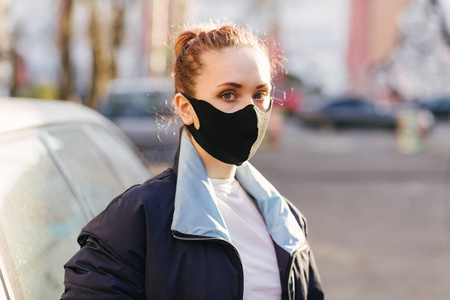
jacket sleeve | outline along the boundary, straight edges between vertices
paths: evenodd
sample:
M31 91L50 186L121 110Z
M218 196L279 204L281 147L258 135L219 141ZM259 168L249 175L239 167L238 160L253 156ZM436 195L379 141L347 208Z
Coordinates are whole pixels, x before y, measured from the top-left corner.
M81 248L65 265L65 279L64 277L65 290L61 299L67 300L78 299L90 300L113 299L129 300L134 299L146 299L142 288L143 284L138 284L143 281L143 274L125 262L116 254L110 249L94 237L89 236L84 241Z
M315 259L312 249L308 247L309 248L307 261L309 262L308 271L308 283L307 300L324 300L324 295L322 285ZM307 221L305 217L289 200L285 199L289 205L292 212L296 218L302 229L306 238L308 234L307 225Z
M323 300L324 298L324 294L322 288L321 280L318 271L313 252L311 249L309 260L310 261L309 270L308 294L307 299L310 300Z
M66 300L76 299L81 300L122 299L146 299L145 294L145 214L139 202L139 194L132 190L113 200L106 210L96 217L84 227L77 240L81 248L64 266L65 270L64 283L65 289L61 299Z

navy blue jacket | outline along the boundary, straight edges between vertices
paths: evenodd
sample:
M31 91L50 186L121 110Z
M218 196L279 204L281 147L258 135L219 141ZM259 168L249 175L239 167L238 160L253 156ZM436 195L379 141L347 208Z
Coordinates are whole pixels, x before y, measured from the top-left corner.
M113 200L105 210L85 226L78 238L81 249L65 264L65 291L61 299L156 299L160 300L167 299L242 299L244 278L239 253L230 241L226 227L212 198L209 180L199 157L188 138L181 139L181 147L179 161L183 162L140 185L134 186ZM276 191L247 161L237 168L236 177L246 191L255 199L273 240L278 262L282 287L282 299L323 299L321 284L313 254L306 240L306 221L299 211Z

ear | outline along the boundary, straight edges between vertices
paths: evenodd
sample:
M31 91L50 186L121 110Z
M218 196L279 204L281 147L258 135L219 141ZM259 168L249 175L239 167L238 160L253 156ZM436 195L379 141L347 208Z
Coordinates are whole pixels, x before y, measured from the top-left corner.
M192 106L188 100L180 93L176 93L174 100L175 107L184 124L187 125L193 124L195 119L194 117L195 111L194 111Z

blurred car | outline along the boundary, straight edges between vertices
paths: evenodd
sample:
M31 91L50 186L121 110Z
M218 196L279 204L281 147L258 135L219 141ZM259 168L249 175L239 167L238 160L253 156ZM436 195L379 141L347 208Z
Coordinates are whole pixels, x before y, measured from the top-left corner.
M393 110L385 107L379 106L374 103L364 99L358 98L338 98L321 105L308 111L300 111L300 118L308 125L320 127L334 127L338 128L347 127L366 127L389 128L394 128L396 121L396 115Z
M432 113L437 120L450 120L450 98L438 98L436 99L424 100L419 103L420 106L428 110Z
M409 103L393 106L395 107L383 106L371 101L361 98L350 98L338 98L322 104L314 108L301 111L299 115L302 121L307 125L315 127L348 128L368 128L395 129L400 114L406 110L415 110L420 113L421 123L428 127L428 131L434 124L434 119L430 112L420 107L413 103Z
M158 162L165 162L173 160L177 148L178 140L178 131L177 124L173 122L173 114L169 104L171 100L171 96L174 90L172 81L164 78L144 78L140 79L116 79L111 82L109 88L107 95L100 108L101 113L115 123L132 141L142 152L149 161Z
M106 207L111 200L133 184L141 183L150 177L148 167L138 151L127 138L115 125L95 111L78 104L59 101L0 99L0 299L23 299L28 300L59 299L64 289L63 283L64 273L63 266L79 248L76 239L83 226Z

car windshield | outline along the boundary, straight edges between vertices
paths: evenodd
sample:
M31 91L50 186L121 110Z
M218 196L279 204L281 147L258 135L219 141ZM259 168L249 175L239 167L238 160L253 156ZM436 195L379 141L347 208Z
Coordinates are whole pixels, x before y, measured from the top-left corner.
M168 98L166 94L158 92L154 92L150 93L131 93L111 94L108 102L109 102L108 106L105 112L107 116L112 118L121 117L154 117L160 114L165 115L170 114L170 110L168 107L167 102Z

